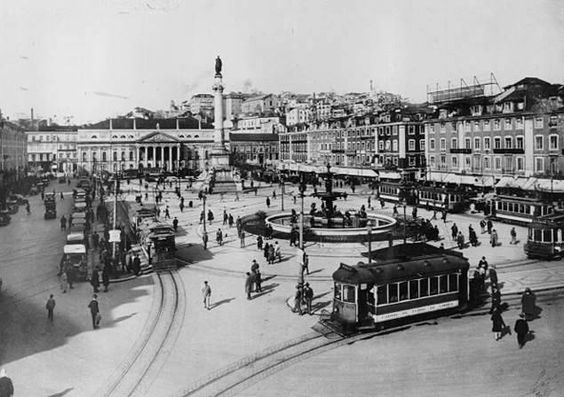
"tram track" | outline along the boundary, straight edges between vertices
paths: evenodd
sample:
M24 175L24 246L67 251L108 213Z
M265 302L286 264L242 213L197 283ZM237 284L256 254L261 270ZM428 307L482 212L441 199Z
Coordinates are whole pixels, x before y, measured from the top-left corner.
M178 336L184 320L185 306L185 295L182 281L175 271L159 273L154 273L153 278L158 291L154 297L150 317L144 327L140 336L126 357L103 388L92 397L131 396L144 395L168 357Z

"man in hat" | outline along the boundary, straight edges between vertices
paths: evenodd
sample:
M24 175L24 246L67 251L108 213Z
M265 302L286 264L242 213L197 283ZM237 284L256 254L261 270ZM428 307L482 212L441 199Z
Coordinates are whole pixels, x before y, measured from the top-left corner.
M0 397L12 397L14 394L14 389L13 384L11 380L7 375L5 369L1 369L3 370L0 370Z
M208 281L204 281L204 285L202 289L204 307L208 310L212 309L211 308L210 304L211 296L211 288L208 283Z
M526 342L526 338L529 332L529 328L527 320L525 319L525 315L521 312L520 317L520 318L516 320L514 327L514 331L516 332L517 336L517 341L520 349L523 347Z
M48 320L52 322L53 322L53 314L56 303L53 294L50 294L50 296L46 303L46 308L48 312Z
M304 298L305 298L307 314L312 315L312 306L313 296L314 294L312 289L309 284L306 281L305 286L303 292Z
M99 322L99 305L97 300L97 296L98 295L94 294L88 306L90 310L92 319L92 324L94 329L98 328Z

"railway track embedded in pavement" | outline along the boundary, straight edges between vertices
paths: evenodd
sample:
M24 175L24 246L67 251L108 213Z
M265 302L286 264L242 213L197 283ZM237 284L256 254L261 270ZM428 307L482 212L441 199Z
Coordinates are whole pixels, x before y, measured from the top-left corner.
M108 397L113 396L118 397L144 395L153 381L171 352L184 320L185 306L185 296L183 284L176 271L168 271L152 275L155 281L156 292L153 301L151 312L140 336L122 363L116 370L105 386L94 395Z

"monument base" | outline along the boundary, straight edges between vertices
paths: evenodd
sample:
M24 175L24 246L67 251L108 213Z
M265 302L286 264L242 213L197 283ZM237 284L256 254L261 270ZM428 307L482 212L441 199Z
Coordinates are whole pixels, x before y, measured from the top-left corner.
M232 169L230 165L230 154L223 146L214 148L210 156L210 158L213 169L210 174L208 184L210 193L233 193L242 191L242 183L238 174L234 171Z

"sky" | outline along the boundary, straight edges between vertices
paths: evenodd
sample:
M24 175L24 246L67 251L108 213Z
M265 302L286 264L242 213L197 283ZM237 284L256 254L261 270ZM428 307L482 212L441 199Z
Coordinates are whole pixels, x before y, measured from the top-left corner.
M476 75L480 81L488 80L492 71L502 87L527 76L535 76L553 83L564 83L564 1L556 0L384 0L51 0L3 0L0 12L0 108L4 116L12 118L29 117L30 107L41 117L78 124L97 121L126 113L138 105L153 110L168 108L171 100L180 102L197 93L211 93L215 56L220 55L223 61L223 80L226 92L257 90L276 93L287 90L302 93L333 91L339 93L368 91L371 79L376 89L397 93L416 102L425 101L427 87L446 87L450 82L458 85L461 77L469 84Z

